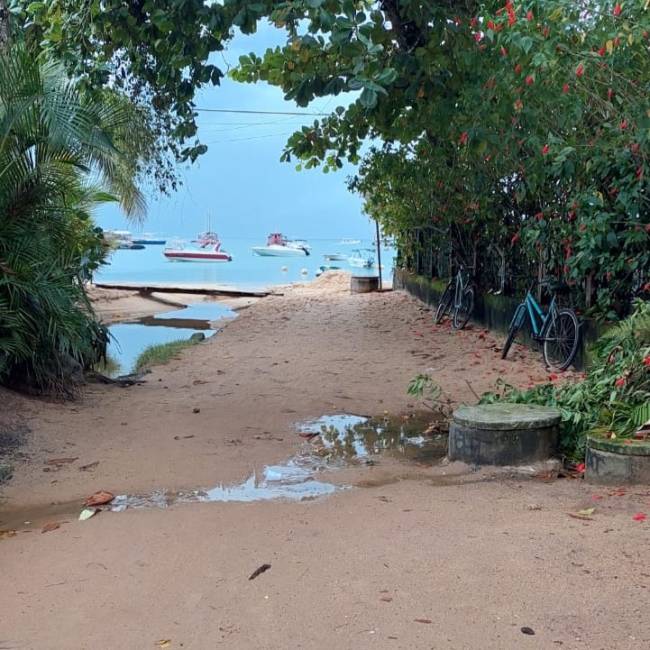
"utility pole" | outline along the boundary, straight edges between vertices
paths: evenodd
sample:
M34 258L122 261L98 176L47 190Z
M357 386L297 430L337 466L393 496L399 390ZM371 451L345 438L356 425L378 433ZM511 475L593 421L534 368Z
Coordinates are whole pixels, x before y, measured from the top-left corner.
M7 49L10 41L10 14L7 5L7 0L0 0L0 52L1 52Z
M380 226L377 219L376 222L376 243L378 263L379 279L379 291L383 290L383 278L382 274L381 253Z

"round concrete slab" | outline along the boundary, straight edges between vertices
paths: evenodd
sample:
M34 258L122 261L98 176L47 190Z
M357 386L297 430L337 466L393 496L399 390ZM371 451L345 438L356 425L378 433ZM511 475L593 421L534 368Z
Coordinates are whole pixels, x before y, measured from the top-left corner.
M558 410L548 407L527 404L497 403L492 404L469 406L462 406L454 411L453 420L462 426L486 430L493 430L506 431L552 427L559 424L562 415Z
M487 405L463 406L455 411L450 426L448 456L450 460L461 460L468 463L480 465L517 465L546 460L554 454L557 447L559 424L562 415L557 410L540 406L520 404L499 403Z

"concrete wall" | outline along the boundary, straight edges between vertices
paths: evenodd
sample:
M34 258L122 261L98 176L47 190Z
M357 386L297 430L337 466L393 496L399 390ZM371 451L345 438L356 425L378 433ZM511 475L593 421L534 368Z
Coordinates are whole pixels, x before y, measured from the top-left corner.
M515 310L523 296L518 299L510 296L498 296L490 294L475 295L475 305L472 321L480 324L491 330L501 333L505 336ZM431 307L435 312L441 295L447 284L447 280L431 279L416 275L403 269L396 268L394 271L393 288L406 291ZM587 349L602 333L605 328L591 320L582 320L580 347L574 363L576 368L583 369L588 363L588 356ZM528 332L524 332L518 339L524 344L534 347L539 345L529 337Z

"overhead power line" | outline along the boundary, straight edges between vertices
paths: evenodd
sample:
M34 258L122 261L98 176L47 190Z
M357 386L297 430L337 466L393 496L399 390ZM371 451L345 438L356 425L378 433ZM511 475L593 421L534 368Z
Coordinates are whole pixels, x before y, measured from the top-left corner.
M303 116L328 116L330 113L300 112L267 111L232 109L221 109L199 108L195 108L194 110L202 112L224 113L247 114L274 115Z

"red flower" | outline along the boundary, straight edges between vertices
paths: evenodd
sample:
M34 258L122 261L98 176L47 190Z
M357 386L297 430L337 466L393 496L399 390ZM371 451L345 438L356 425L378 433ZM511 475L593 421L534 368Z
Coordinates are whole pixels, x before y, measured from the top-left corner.
M529 21L533 21L534 19L534 15L532 11L530 10L529 10L526 15L527 20Z
M625 119L620 122L620 128L621 130L625 130L627 128L628 124L627 119L626 121Z
M554 373L550 373L548 377L549 381L554 382L552 381L556 381L560 378L558 374Z
M495 23L491 20L487 21L487 27L489 30L496 31L496 27Z
M518 232L514 234L511 239L511 245L514 246L520 239L520 233Z
M562 88L562 92L565 94L569 92L570 88L569 84L568 83L564 83Z
M581 78L584 74L584 66L581 62L576 69L575 73L578 78Z
M646 514L641 512L639 512L632 516L632 520L641 522L646 520L647 518Z
M650 367L650 354L643 359L643 365L646 367Z
M481 41L483 37L482 33L481 32L478 32L474 33L474 39L477 43Z
M604 56L605 56L606 51L606 47L604 46L602 46L598 51L599 56L603 57Z
M541 155L546 155L549 153L550 149L549 145L547 144L545 144L542 148L541 153L543 154Z
M522 70L522 68L521 64L516 64L514 68L515 75L516 74L520 74Z
M585 463L580 463L576 465L575 470L576 472L580 473L584 473L586 468Z
M607 92L607 97L610 102L613 96L614 92L610 87Z
M616 17L620 16L620 15L622 12L622 6L618 3L617 3L614 8L613 11L613 15Z
M528 75L525 79L525 83L530 86L534 84L534 78L532 75Z
M459 139L459 143L463 145L467 143L468 139L468 134L465 130L464 132L462 132Z
M619 387L624 387L626 383L626 378L624 377L619 377L615 382L615 386L621 388Z
M478 23L478 19L477 17L473 17L470 22L470 26L473 27L475 27ZM458 19L458 24L460 24L460 19Z

